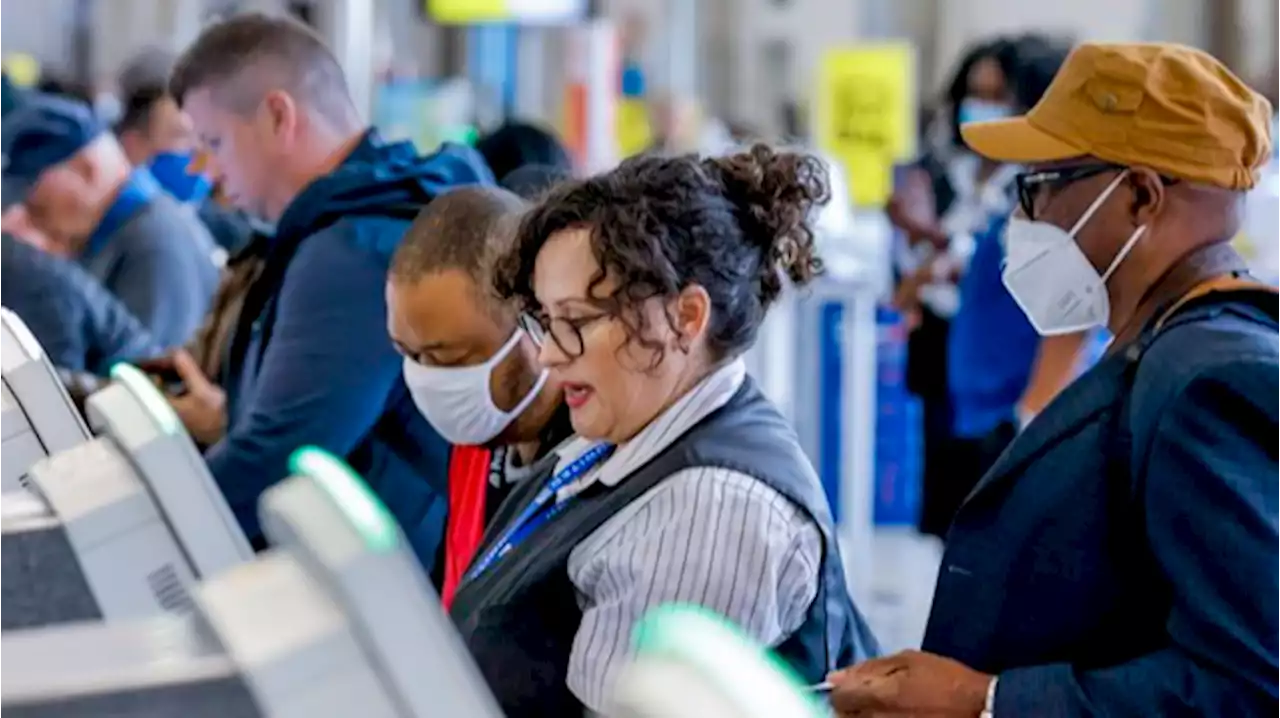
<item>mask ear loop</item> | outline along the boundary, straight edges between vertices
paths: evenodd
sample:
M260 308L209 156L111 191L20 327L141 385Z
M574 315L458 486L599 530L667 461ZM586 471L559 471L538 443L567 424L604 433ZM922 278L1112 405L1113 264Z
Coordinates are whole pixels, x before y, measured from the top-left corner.
M1101 194L1097 197L1071 229L1069 233L1073 239L1080 230L1100 207L1109 197L1123 180L1128 176L1130 170L1126 169L1117 175Z
M1105 285L1109 278L1137 243L1148 227L1144 226L1138 227L1118 253L1102 276L1102 282Z
M549 379L549 370L544 367L528 392L512 410L505 412L507 422L513 421L521 415L537 398ZM528 336L536 346L537 342L523 327L517 327L505 346L487 362L488 369L487 373L491 374L492 370L516 348L523 337ZM491 391L486 391L489 401L493 409L501 412L494 401Z

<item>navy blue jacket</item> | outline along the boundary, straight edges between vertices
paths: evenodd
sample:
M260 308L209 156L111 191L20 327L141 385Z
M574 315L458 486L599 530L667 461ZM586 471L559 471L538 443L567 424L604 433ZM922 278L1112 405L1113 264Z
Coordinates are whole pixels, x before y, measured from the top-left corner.
M121 302L77 264L36 249L5 233L2 238L2 304L20 317L32 332L55 367L76 372L86 372L103 376L114 363L156 357L161 352L145 329Z
M387 335L384 287L391 257L416 213L440 192L458 185L493 182L478 155L466 147L447 146L434 155L420 158L408 143L385 144L371 131L337 171L309 185L285 210L269 246L263 274L250 290L231 341L224 372L229 426L227 436L205 453L211 471L251 541L261 537L255 502L264 490L286 476L288 456L302 445L315 445L347 459L394 514L424 566L430 571L443 530L446 511L448 447L416 410L401 377L401 361Z
M923 648L999 676L996 716L1274 716L1277 709L1277 446L1278 346L1274 295L1268 311L1238 295L1209 295L1179 311L1139 354L1143 341L1109 355L1069 387L1018 437L968 498L950 531Z

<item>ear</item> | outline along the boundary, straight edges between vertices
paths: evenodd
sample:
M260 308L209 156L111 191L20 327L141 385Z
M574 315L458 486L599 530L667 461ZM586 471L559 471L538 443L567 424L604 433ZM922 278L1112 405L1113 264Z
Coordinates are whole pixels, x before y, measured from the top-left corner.
M677 339L683 349L687 349L693 341L702 336L709 326L711 309L711 303L709 295L705 289L699 285L693 284L683 289L676 299L674 307L674 323L679 335Z
M286 145L290 143L294 136L299 117L298 108L294 100L288 93L278 90L272 90L265 95L259 110L266 125L266 130L269 135Z
M1133 200L1129 210L1135 227L1150 225L1161 212L1165 199L1165 184L1158 173L1148 168L1138 167L1131 169L1128 177L1128 181L1133 190Z
M151 153L149 145L142 133L135 129L129 129L120 133L118 137L119 142L126 155L133 164L145 164Z

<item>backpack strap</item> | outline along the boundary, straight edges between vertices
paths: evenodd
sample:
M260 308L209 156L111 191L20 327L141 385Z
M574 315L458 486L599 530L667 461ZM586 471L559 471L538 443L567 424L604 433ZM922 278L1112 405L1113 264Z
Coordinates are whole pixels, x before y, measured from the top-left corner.
M1212 294L1226 294L1245 295L1254 300L1259 307L1271 313L1273 317L1280 316L1275 300L1280 297L1277 288L1246 277L1235 275L1225 275L1210 279L1197 285L1174 302L1160 314L1149 333L1153 339L1175 315L1185 308ZM1215 302L1221 297L1213 297Z
M1130 346L1123 351L1126 361L1123 371L1121 394L1118 398L1110 434L1112 438L1108 450L1108 465L1119 474L1126 474L1129 478L1129 496L1136 504L1140 499L1141 489L1131 465L1132 448L1131 395L1134 390L1141 360L1149 348L1164 331L1174 325L1179 315L1195 307L1242 299L1266 312L1274 319L1280 319L1280 295L1276 288L1247 277L1232 274L1212 278L1197 285L1167 306Z

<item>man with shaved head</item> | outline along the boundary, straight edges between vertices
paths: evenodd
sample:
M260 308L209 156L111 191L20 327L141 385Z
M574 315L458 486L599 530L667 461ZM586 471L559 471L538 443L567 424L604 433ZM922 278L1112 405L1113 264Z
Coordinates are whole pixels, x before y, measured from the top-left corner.
M386 286L389 334L403 356L404 377L418 409L445 438L456 445L450 464L450 514L444 558L443 597L447 605L480 540L486 521L516 482L538 473L554 457L555 449L573 434L561 389L537 363L538 345L520 326L516 309L498 299L492 290L490 271L494 259L509 247L526 202L503 188L474 187L457 189L433 201L416 220L396 254Z
M255 501L268 486L287 476L289 455L303 445L315 445L347 460L390 508L426 569L431 570L444 526L447 446L416 411L401 378L401 360L385 333L384 281L393 254L418 211L451 186L493 181L482 160L468 147L448 146L421 158L408 143L388 143L366 125L353 101L341 67L328 47L308 28L292 19L245 13L206 28L175 63L168 92L184 108L212 162L210 170L232 202L275 226L261 274L248 291L217 383L199 374L188 356L175 357L187 391L170 399L194 436L210 446L205 458L250 539L261 540Z

